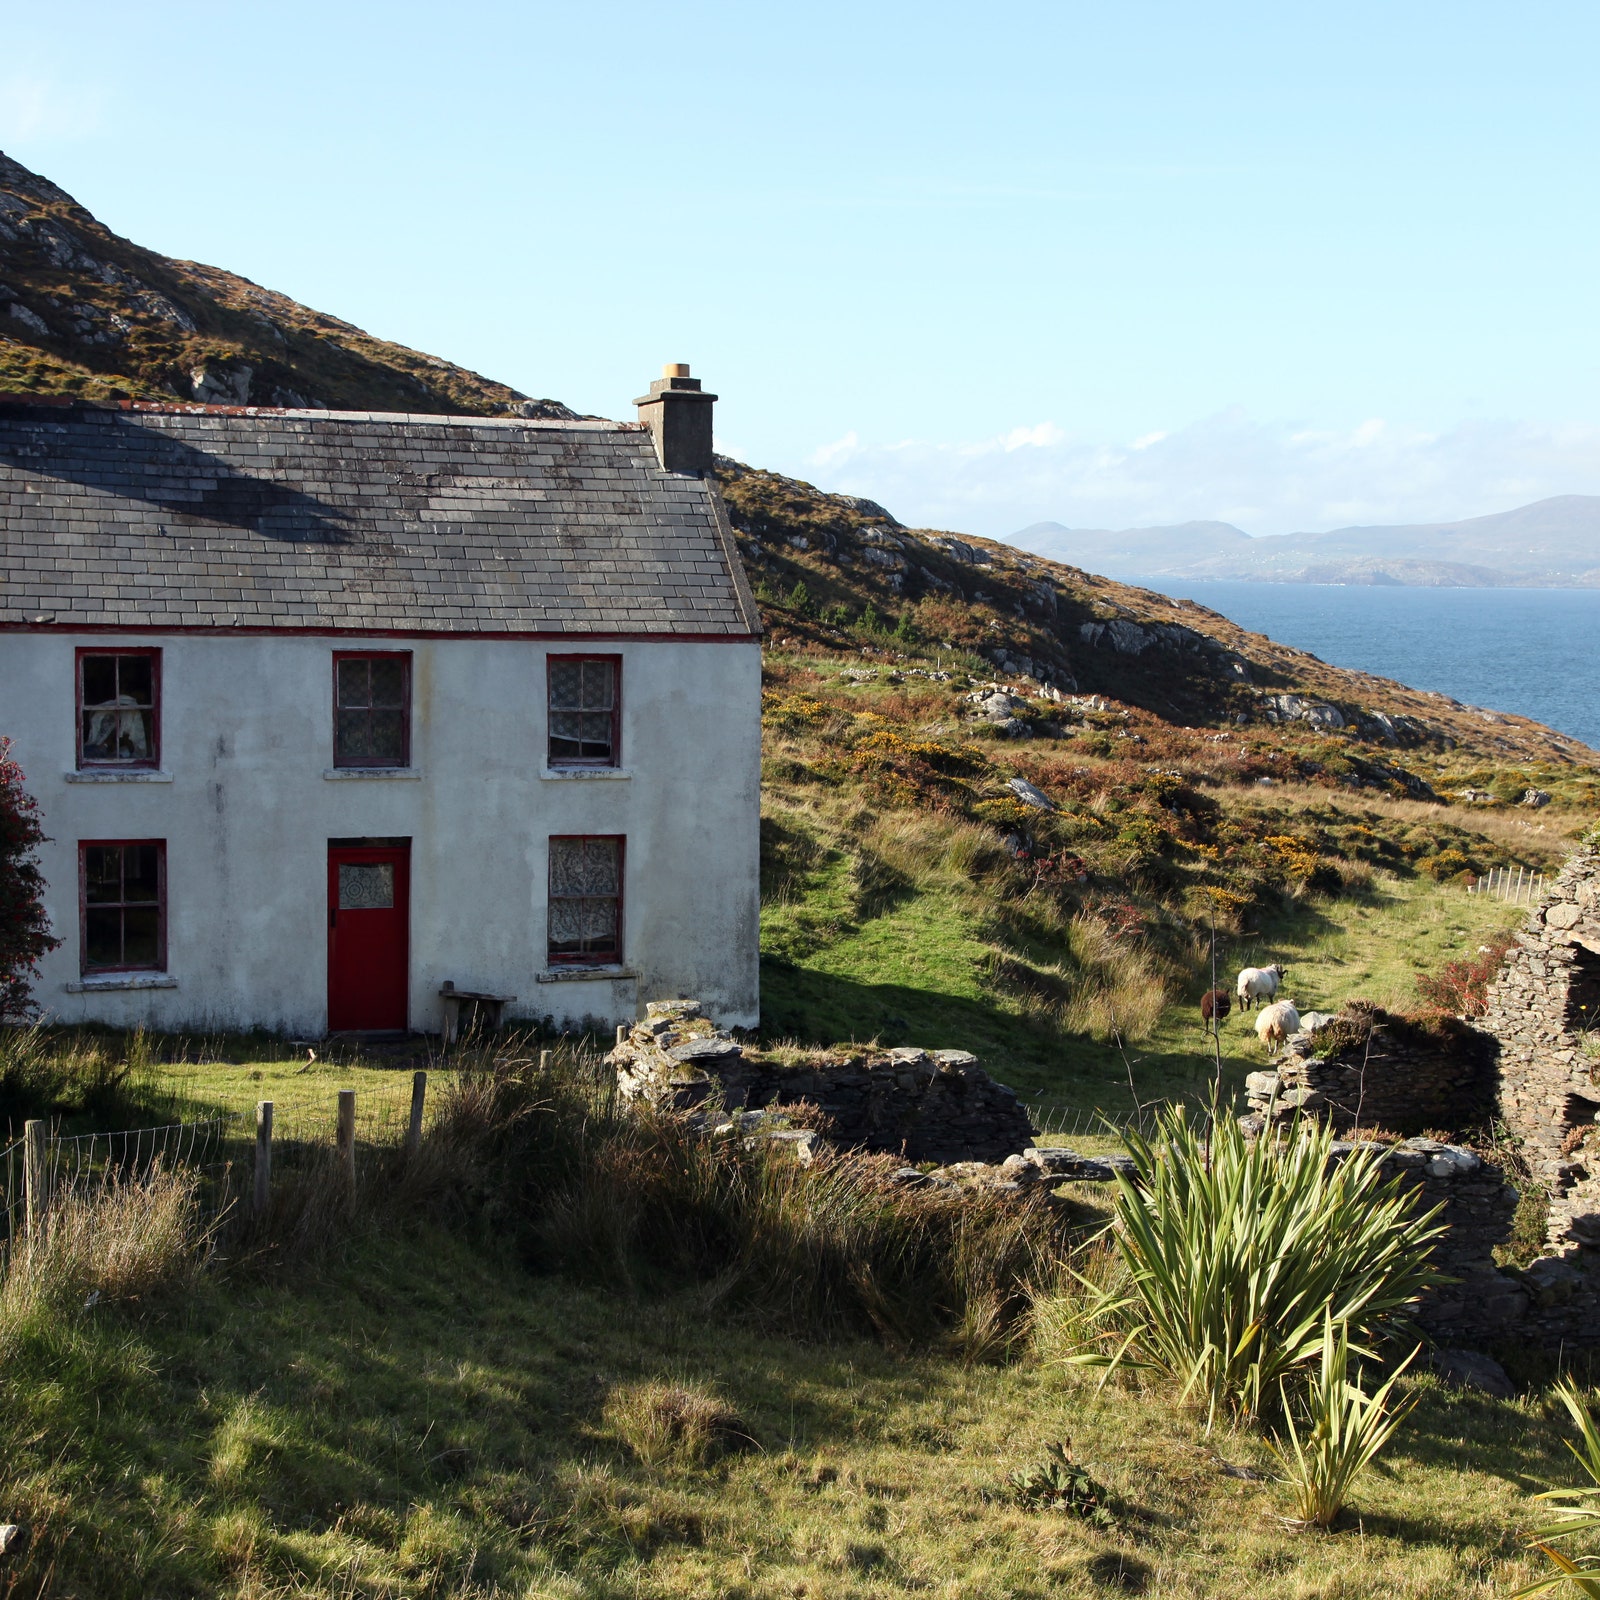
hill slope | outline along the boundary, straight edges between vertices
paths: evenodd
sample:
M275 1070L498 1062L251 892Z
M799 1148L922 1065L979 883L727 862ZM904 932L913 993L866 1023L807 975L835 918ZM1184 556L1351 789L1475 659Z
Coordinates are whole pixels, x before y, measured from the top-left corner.
M1188 579L1202 578L1459 587L1504 586L1600 587L1600 497L1567 494L1501 513L1437 524L1355 527L1252 538L1225 522L1195 522L1176 526L1120 530L1074 529L1052 522L1033 524L1013 537L1022 548L1103 571Z

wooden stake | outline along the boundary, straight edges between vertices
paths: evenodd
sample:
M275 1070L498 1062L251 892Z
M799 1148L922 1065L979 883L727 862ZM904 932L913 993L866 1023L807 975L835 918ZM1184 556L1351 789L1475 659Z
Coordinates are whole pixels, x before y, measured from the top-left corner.
M406 1139L406 1149L410 1155L415 1155L420 1148L428 1074L425 1070L419 1070L414 1073L410 1117Z
M347 1182L353 1188L355 1181L355 1109L356 1095L354 1090L339 1090L338 1095L337 1138L337 1149Z
M549 1072L551 1063L551 1051L547 1050L541 1050L539 1057L539 1069L542 1074Z
M26 1235L30 1243L42 1241L47 1198L47 1122L41 1119L29 1119L24 1124L24 1210Z
M256 1143L253 1191L253 1211L258 1218L267 1211L270 1188L274 1103L270 1101L258 1102L256 1110Z

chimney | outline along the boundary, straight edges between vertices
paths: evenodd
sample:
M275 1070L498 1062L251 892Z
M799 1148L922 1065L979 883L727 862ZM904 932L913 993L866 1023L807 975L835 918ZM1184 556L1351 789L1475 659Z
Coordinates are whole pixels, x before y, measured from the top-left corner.
M688 364L670 362L663 367L663 377L651 383L649 395L637 399L639 420L648 425L662 469L670 472L702 475L710 472L712 465L712 410L717 396L702 392L700 381L690 377Z

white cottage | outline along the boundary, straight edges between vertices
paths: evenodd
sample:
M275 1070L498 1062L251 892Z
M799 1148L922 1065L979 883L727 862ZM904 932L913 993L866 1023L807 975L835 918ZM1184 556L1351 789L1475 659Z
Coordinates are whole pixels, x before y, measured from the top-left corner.
M631 1023L648 999L695 995L729 1023L754 1025L758 1012L759 618L711 472L711 395L677 365L639 403L639 423L0 401L0 723L43 811L48 912L62 947L44 961L35 998L55 1018L163 1028L263 1026L297 1034L440 1027L443 987L514 997L507 1015Z

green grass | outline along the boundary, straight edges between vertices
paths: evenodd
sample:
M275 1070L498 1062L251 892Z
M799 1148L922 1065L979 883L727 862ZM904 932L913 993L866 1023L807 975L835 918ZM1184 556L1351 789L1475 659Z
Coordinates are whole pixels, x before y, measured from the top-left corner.
M830 850L800 893L765 906L763 917L763 1006L768 1036L792 1035L813 1042L853 1039L972 1050L996 1076L1028 1095L1043 1122L1099 1110L1120 1119L1161 1098L1206 1098L1214 1072L1212 1048L1198 1013L1198 996L1209 984L1209 963L1202 956L1185 992L1166 1006L1146 1039L1122 1045L1067 1031L1018 1004L985 976L996 947L985 935L984 906L969 885L937 872L905 890L876 915L862 916L853 895L848 856ZM1363 899L1294 900L1249 932L1219 939L1217 981L1231 991L1239 967L1281 961L1288 969L1283 992L1302 1009L1337 1010L1346 999L1364 997L1393 1010L1417 1005L1416 976L1476 951L1492 934L1520 925L1527 910L1424 878L1378 872ZM1266 1061L1249 1013L1234 1012L1222 1029L1223 1084L1233 1092Z
M1291 1509L1284 1486L1225 1475L1224 1462L1267 1470L1270 1457L1256 1435L1203 1435L1198 1417L1154 1396L1081 1385L1037 1359L999 1367L895 1356L874 1343L795 1344L709 1313L698 1295L634 1300L525 1272L446 1233L360 1240L316 1274L266 1281L212 1279L185 1303L152 1307L138 1324L96 1311L15 1356L0 1376L0 1511L33 1524L54 1566L55 1592L93 1597L172 1595L890 1596L1088 1596L1131 1591L1176 1596L1485 1598L1533 1575L1512 1534L1532 1515L1526 1491L1568 1478L1560 1418L1542 1398L1507 1405L1410 1380L1421 1403L1379 1471L1361 1481L1345 1532L1297 1534L1278 1520ZM702 1464L680 1457L642 1461L619 1414L633 1385L691 1385L719 1396L755 1443ZM1065 1437L1123 1509L1110 1531L1015 1504L1005 1479Z

